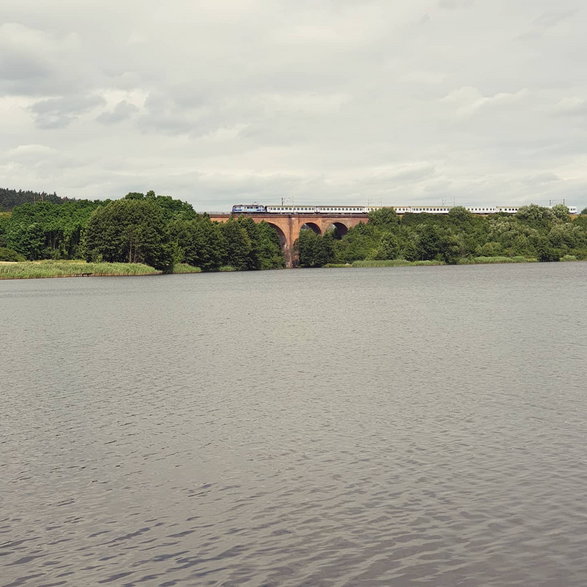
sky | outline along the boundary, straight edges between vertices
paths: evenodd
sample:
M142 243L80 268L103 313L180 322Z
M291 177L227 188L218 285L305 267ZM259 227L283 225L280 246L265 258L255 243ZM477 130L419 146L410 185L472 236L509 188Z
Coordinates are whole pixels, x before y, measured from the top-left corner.
M566 204L587 207L587 4L582 0L4 0L0 1L0 187L55 192L61 196L96 199L121 197L131 191L153 191L190 202L198 211L222 211L237 203L349 204L392 205L433 204L480 205Z

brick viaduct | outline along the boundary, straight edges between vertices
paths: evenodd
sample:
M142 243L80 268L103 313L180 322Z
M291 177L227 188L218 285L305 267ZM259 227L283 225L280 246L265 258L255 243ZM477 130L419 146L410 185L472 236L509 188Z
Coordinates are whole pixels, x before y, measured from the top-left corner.
M286 267L291 268L296 266L298 262L298 257L295 245L303 225L311 229L318 234L323 234L332 227L342 236L351 228L361 223L366 223L368 219L366 214L335 215L327 214L277 214L257 213L255 214L247 214L255 223L265 222L271 225L277 232L286 262ZM209 214L212 221L225 222L234 217L238 217L238 214Z

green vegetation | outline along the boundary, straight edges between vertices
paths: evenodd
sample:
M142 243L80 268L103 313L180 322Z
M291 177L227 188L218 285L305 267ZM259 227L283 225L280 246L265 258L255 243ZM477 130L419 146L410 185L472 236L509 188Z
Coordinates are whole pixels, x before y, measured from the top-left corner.
M397 259L393 260L372 260L356 261L352 263L353 267L365 268L370 267L387 267L410 266L426 266L443 265L444 262L440 260L430 260L408 261L401 259Z
M69 260L82 258L91 263L125 263L146 265L160 272L191 272L227 270L250 270L283 268L284 260L277 234L272 227L265 223L255 224L252 219L243 217L223 223L212 222L206 214L198 215L189 204L151 191L146 194L132 192L117 201L101 201L71 200L58 203L46 200L23 204L14 208L12 212L0 212L0 258L8 261Z
M176 263L173 268L173 274L177 274L201 273L202 272L201 268L192 266L185 263Z
M535 262L539 259L531 257L516 256L512 257L498 256L493 257L481 256L477 256L475 257L471 257L460 259L457 264L489 264L512 263L520 263Z
M4 188L0 188L0 211L10 211L15 207L27 203L42 202L42 201L60 204L66 202L74 200L66 198L61 198L55 194L50 194L43 192L37 192L26 190L16 190Z
M18 277L81 274L129 274L123 269L113 269L113 264L146 267L139 272L194 273L202 271L231 271L275 269L284 267L284 258L276 231L267 223L256 223L249 217L232 218L224 223L213 222L207 214L197 214L190 204L149 191L145 194L133 192L116 201L67 200L42 194L1 190L5 202L26 201L8 211L0 211L0 261L12 262L12 269L2 268L4 276L14 271ZM301 267L378 267L420 265L567 261L587 259L587 213L571 218L565 205L555 206L551 209L531 205L519 209L517 214L474 215L461 207L452 208L449 214L406 214L401 217L391 208L383 208L370 213L368 222L352 228L342 237L333 230L322 236L310 230L302 230L297 244ZM78 259L91 263L75 268L57 263ZM13 263L51 260L55 262L36 265L26 264L19 268Z
M165 235L166 226L162 209L155 202L136 199L123 199L108 204L95 210L88 222L85 233L85 256L87 261L103 260L109 262L144 263L160 270L171 271L173 267L173 252L171 244Z
M336 266L394 266L414 264L446 264L501 263L567 260L571 257L580 260L587 259L587 216L581 215L572 220L565 206L559 205L551 209L532 205L520 208L517 214L496 214L485 217L472 214L462 207L454 207L448 215L425 214L406 214L400 217L390 208L379 209L369 214L369 223L356 226L340 239L332 231L320 237L309 230L303 230L299 240L300 264L305 267Z
M20 261L24 261L26 260L24 256L11 249L4 247L0 247L0 261L15 262Z
M45 260L44 261L10 262L0 262L0 279L36 278L53 277L88 276L128 276L149 275L161 273L152 267L141 264L119 263L87 263L82 260L65 261Z
M82 257L82 233L91 215L100 205L94 202L84 201L78 201L59 204L44 201L35 203L27 203L14 208L13 212L0 220L0 240L4 240L5 245L15 250L29 260L51 259L73 259Z

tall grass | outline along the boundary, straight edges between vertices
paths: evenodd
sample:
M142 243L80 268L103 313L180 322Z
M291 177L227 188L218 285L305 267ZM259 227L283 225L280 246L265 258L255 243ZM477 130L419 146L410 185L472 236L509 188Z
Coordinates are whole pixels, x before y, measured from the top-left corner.
M373 267L389 267L420 266L443 265L446 263L437 260L415 261L411 262L403 259L396 259L392 260L361 260L355 261L351 264L344 264L330 263L324 266L327 268L335 268L358 267L362 268ZM519 256L511 257L500 256L492 257L486 257L481 256L477 257L463 258L458 260L458 264L487 264L510 263L518 263L537 262L537 258ZM563 260L575 260L569 256Z
M466 258L459 259L458 264L490 264L513 263L518 263L537 262L537 259L535 258L520 256L509 257L503 256L496 256L492 257L482 256Z
M358 267L362 268L367 267L390 267L413 266L422 266L443 265L443 261L432 260L412 261L408 261L404 259L395 259L393 260L364 260L354 261L352 264L353 267Z
M184 263L176 263L173 268L173 273L176 274L201 273L202 272L201 268L197 267Z
M96 263L87 263L81 260L65 261L47 260L43 261L13 262L0 262L0 279L15 279L61 277L86 276L131 276L159 274L160 272L149 266L141 264L113 263L100 262Z

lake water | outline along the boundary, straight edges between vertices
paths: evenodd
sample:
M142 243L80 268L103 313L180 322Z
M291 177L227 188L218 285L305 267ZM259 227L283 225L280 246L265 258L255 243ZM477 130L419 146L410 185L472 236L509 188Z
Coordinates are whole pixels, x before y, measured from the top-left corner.
M435 585L586 585L587 577L587 262L515 265L258 272L129 278L56 279L0 282L1 387L0 420L0 585L306 585L310 586Z

